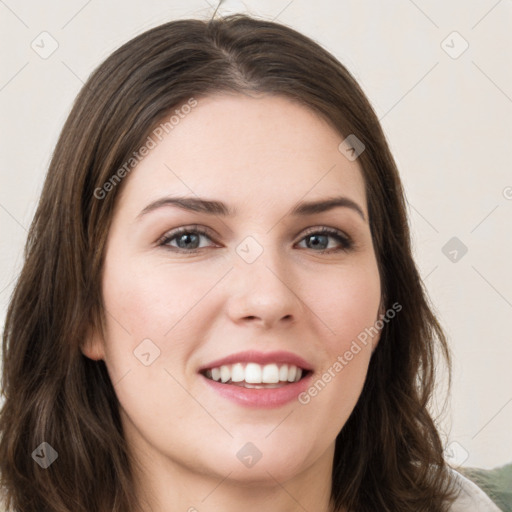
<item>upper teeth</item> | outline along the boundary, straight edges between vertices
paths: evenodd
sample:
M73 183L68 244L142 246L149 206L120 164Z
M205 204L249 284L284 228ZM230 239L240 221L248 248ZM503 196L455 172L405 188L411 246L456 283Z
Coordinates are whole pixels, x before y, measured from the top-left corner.
M297 382L302 376L302 369L294 365L283 364L283 365L272 364L262 365L255 363L237 363L232 365L225 365L207 370L206 375L208 378L225 383L231 380L231 382L245 382L254 384L263 383L293 382Z

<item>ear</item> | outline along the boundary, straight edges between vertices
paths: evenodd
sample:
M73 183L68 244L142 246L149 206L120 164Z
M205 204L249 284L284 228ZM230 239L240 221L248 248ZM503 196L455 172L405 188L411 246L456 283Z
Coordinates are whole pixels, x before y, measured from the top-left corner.
M98 361L99 360L104 360L105 356L104 343L103 338L97 333L95 329L90 329L90 331L85 338L80 347L81 352L87 357L92 360Z

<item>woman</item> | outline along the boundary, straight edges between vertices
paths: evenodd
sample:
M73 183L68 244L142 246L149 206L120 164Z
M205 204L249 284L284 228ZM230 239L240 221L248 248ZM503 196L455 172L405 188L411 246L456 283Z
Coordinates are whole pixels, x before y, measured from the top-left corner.
M411 252L404 197L397 171L377 118L357 83L337 60L311 40L285 26L238 15L215 21L179 20L148 30L113 53L91 76L78 96L58 142L26 246L26 260L8 311L4 339L4 403L1 419L0 465L7 506L16 511L113 511L304 510L321 512L497 510L489 499L445 464L440 437L426 407L433 390L435 346L450 361L446 339L429 306Z

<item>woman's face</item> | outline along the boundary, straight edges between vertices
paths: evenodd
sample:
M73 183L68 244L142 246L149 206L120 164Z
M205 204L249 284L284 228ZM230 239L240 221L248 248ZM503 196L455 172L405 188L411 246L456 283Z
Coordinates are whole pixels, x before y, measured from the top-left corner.
M83 351L90 357L104 359L120 403L124 431L132 450L146 467L170 471L187 470L220 479L227 477L244 481L283 481L313 469L330 475L335 439L358 401L378 334L362 344L360 335L378 319L381 292L378 269L369 227L364 183L359 163L337 149L344 138L308 109L281 97L266 95L255 97L222 94L203 98L170 129L152 132L153 146L125 180L109 233L102 285L107 326L104 336L91 338ZM342 197L334 208L307 206Z

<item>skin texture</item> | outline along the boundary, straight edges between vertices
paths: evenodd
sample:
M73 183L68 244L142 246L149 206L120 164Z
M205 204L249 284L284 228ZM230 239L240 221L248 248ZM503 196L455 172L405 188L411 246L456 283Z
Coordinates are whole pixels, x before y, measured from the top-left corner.
M246 408L225 399L212 390L198 373L199 366L242 350L288 350L306 359L314 369L313 383L347 351L358 335L378 319L381 293L379 275L369 227L364 182L358 161L350 161L337 149L343 137L313 112L283 97L219 94L198 99L198 105L159 142L129 175L119 199L107 243L103 282L103 293L107 327L104 335L92 334L82 349L90 359L104 359L121 405L121 415L130 450L145 470L137 476L137 489L151 511L239 511L291 511L300 508L328 512L335 438L351 413L362 390L376 336L305 406L296 400L275 409ZM137 217L149 203L171 194L219 200L238 211L233 217L215 216L166 206ZM298 202L329 198L340 194L359 204L365 219L352 209L341 207L299 219L288 214ZM180 236L160 247L159 240L173 229L197 225L211 232L179 253ZM316 247L308 229L327 227L342 231L354 244L348 251L330 234ZM147 367L133 353L143 339L151 339L161 354ZM246 237L252 237L263 251L253 263L246 262L235 250ZM249 469L235 455L248 442L255 444L263 457Z

